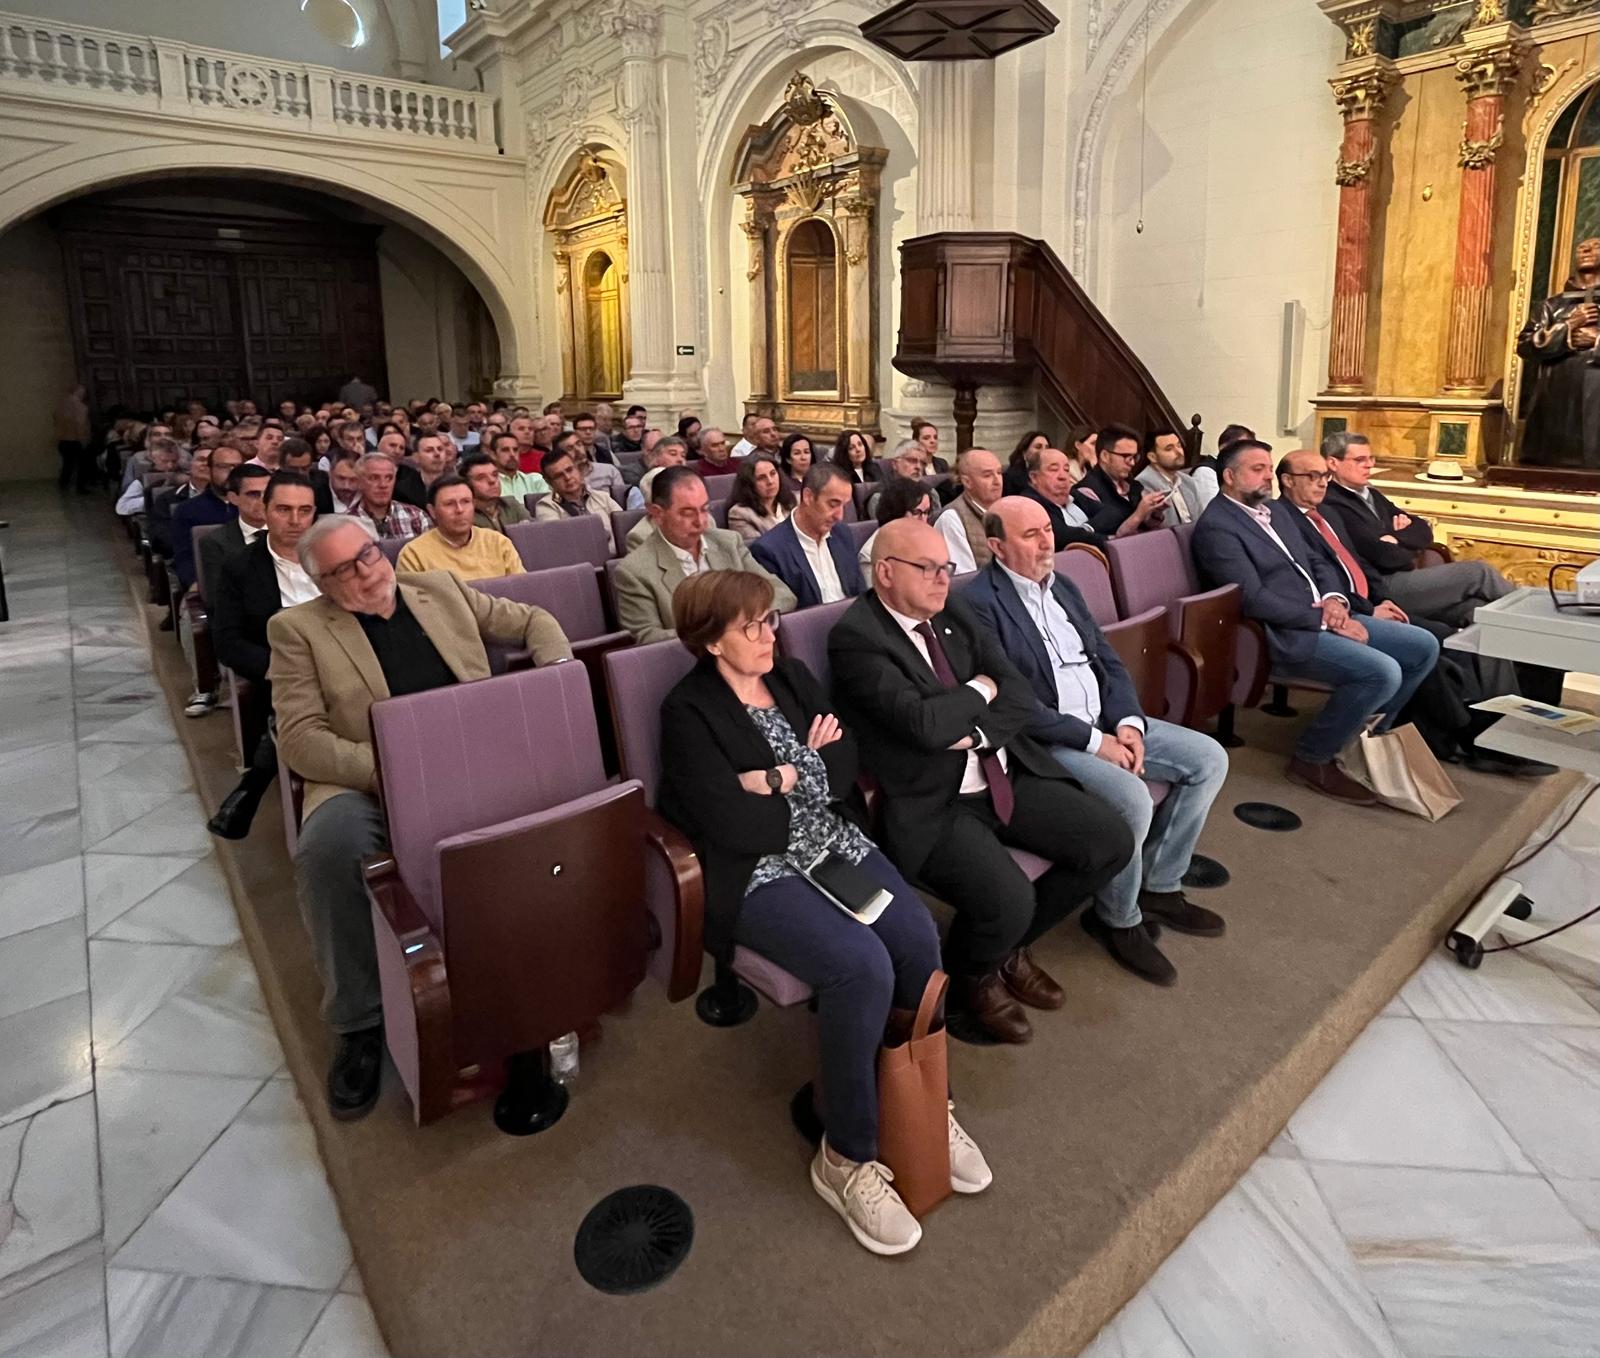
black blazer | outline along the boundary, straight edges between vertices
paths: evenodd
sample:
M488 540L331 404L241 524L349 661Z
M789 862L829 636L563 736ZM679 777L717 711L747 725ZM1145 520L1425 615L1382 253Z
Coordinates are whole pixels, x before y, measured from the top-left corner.
M212 584L215 597L208 600L209 624L217 661L253 682L265 683L270 657L267 639L267 623L281 608L281 598L275 569L269 555L265 533L248 546L225 557Z
M778 764L771 746L717 670L714 658L704 657L667 695L661 713L661 776L657 794L657 809L689 838L701 861L705 885L705 948L723 962L732 954L738 916L749 880L761 856L787 851L791 816L785 797L750 793L739 786L738 774ZM774 700L802 743L816 716L834 712L832 703L806 667L798 661L778 658L765 680ZM819 751L827 770L834 808L859 825L864 823L860 796L855 787L858 750L848 728L840 739Z
M209 604L208 590L216 590L223 564L227 558L243 550L246 544L240 520L236 517L222 525L218 530L201 539L199 546L200 558L197 576L202 598Z
M858 598L834 626L829 637L829 651L840 718L859 735L864 762L881 785L883 810L881 843L904 874L915 877L952 816L966 766L968 753L948 747L977 732L1009 754L1011 771L1072 781L1046 749L1024 733L1034 719L1036 701L1031 687L1007 658L1000 644L956 599L930 620L959 684L948 690L876 596L872 591ZM1000 691L990 704L966 682L981 672L995 681Z
M1376 512L1353 492L1330 480L1323 508L1324 515L1332 521L1337 517L1340 536L1353 551L1369 575L1386 575L1414 569L1414 556L1433 543L1431 524L1414 515L1406 528L1396 533L1392 526L1394 516L1402 511L1375 487L1369 487ZM1395 537L1395 542L1381 542L1383 536Z
M394 498L418 508L427 509L427 488L418 469L402 462L397 468ZM329 500L330 512L332 503L330 490Z
M308 475L314 492L315 514L319 516L335 513L333 498L328 473L314 466Z
M1137 508L1146 490L1136 479L1130 480L1127 495L1120 494L1104 469L1097 466L1088 471L1072 492L1075 503L1089 517L1091 526L1098 532L1108 536L1113 535ZM1160 526L1164 513L1149 515L1144 524L1150 527Z
M1019 494L1034 501L1044 507L1051 520L1056 552L1063 551L1070 543L1085 543L1104 550L1107 539L1103 534L1092 529L1069 523L1064 508L1047 499L1026 481Z

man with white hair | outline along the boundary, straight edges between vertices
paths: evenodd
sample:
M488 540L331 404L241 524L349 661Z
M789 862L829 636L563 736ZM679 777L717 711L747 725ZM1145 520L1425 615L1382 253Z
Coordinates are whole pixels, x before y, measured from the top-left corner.
M298 560L322 596L276 614L268 624L269 668L280 753L286 765L305 779L304 818L295 857L299 900L324 988L323 1015L339 1039L328 1082L329 1107L336 1118L355 1119L369 1111L378 1096L383 1045L379 980L360 861L386 847L369 719L371 705L381 699L491 677L484 641L528 649L537 666L571 660L571 648L554 618L544 610L479 592L446 571L430 571L398 579L367 520L337 515L321 519L304 532L297 545Z

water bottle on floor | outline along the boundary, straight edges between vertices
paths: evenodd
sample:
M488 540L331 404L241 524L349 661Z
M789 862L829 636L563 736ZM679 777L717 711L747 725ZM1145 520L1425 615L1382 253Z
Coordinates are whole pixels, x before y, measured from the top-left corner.
M579 1069L579 1040L576 1032L570 1032L549 1043L550 1064L552 1077L561 1085L569 1085L576 1079Z

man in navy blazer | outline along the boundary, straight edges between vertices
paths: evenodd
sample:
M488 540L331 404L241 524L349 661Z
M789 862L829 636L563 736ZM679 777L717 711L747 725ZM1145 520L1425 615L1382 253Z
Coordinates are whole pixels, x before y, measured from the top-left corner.
M1291 506L1271 499L1273 460L1269 446L1246 438L1229 446L1218 460L1219 494L1206 508L1194 530L1190 549L1198 570L1212 587L1233 583L1241 587L1243 614L1263 624L1274 671L1327 684L1333 690L1319 714L1301 734L1287 770L1290 779L1343 802L1367 805L1377 798L1336 767L1335 757L1375 713L1385 714L1378 730L1387 730L1437 662L1440 643L1424 629L1373 614L1359 620L1352 614L1348 579L1322 556L1307 552Z
M1180 885L1214 800L1228 775L1227 755L1212 737L1143 714L1134 685L1113 647L1105 639L1077 588L1054 569L1054 539L1049 515L1030 497L1005 497L986 516L987 540L995 558L963 592L962 602L996 638L1034 693L1034 712L1025 732L1049 747L1054 758L1087 791L1109 805L1130 826L1136 851L1125 867L1096 896L1095 907L1082 919L1086 930L1104 944L1109 930L1139 925L1146 915L1178 931L1203 936L1221 935L1225 924L1217 914L1186 901ZM1158 983L1170 984L1176 975L1169 961L1153 947L1144 958L1110 954L1125 968ZM1164 782L1171 788L1159 807L1154 806L1147 782Z
M807 473L802 484L799 501L791 516L755 540L749 550L758 563L783 581L795 595L800 610L861 594L864 584L854 548L846 538L835 531L852 499L853 487L848 474L830 461L815 464Z

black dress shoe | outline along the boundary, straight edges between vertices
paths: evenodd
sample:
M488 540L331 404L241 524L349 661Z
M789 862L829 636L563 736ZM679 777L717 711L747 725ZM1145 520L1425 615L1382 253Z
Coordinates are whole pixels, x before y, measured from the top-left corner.
M1464 761L1467 768L1477 772L1524 778L1544 778L1558 771L1554 765L1494 751L1474 749L1468 753Z
M1142 912L1147 920L1154 918L1175 931L1200 937L1218 937L1225 932L1225 922L1220 915L1187 900L1181 891L1164 893L1141 891L1137 899Z
M1177 979L1176 969L1157 947L1142 926L1120 928L1108 925L1091 907L1080 916L1081 925L1087 933L1103 946L1117 964L1142 978L1162 986L1173 986Z
M365 1116L375 1104L380 1091L383 1048L383 1029L378 1026L339 1036L337 1049L328 1075L328 1098L330 1111L337 1120L354 1120Z
M207 821L207 828L211 833L230 840L239 840L247 837L263 793L247 779L238 786L225 798L218 811Z

